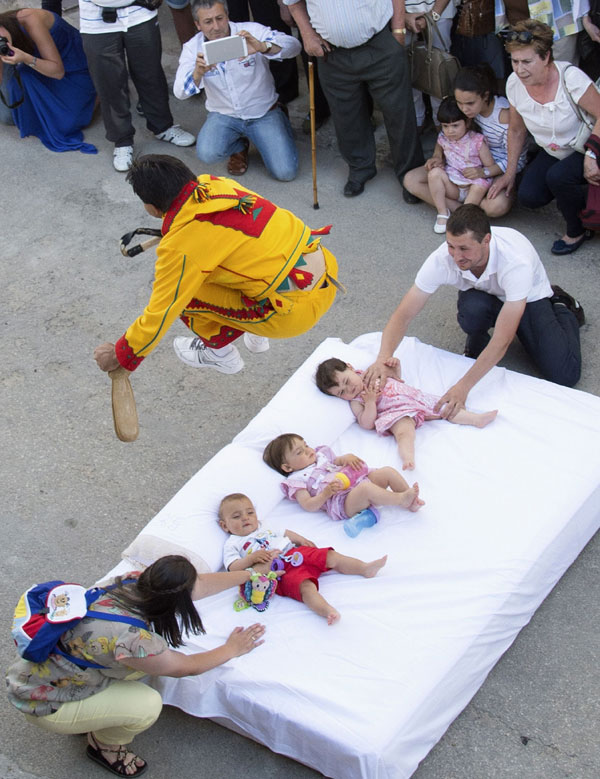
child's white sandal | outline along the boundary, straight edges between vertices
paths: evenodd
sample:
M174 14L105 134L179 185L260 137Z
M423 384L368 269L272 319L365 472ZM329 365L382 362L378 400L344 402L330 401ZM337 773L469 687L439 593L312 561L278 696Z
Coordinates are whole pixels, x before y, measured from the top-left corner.
M446 232L446 223L450 216L450 211L448 211L447 214L437 214L435 222L433 228L434 232L438 234L442 234ZM439 219L443 219L444 223L439 225L438 221Z

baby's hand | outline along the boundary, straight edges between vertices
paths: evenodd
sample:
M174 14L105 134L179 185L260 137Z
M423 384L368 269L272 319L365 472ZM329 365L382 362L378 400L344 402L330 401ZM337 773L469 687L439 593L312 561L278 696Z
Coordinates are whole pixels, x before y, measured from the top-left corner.
M474 180L478 178L484 178L484 173L482 167L467 167L462 170L463 175L470 180Z
M251 567L259 563L270 563L273 557L272 552L266 549L260 549L253 553L249 556L250 560L249 560Z
M343 490L344 488L340 480L338 479L334 479L327 484L325 488L321 491L320 496L326 500L339 491Z
M443 159L434 156L425 161L425 167L428 172L429 171L436 167L443 167Z
M376 388L372 389L367 387L364 388L361 394L363 401L365 405L370 402L376 403L377 397L382 393L378 384Z
M365 464L363 460L357 456L351 453L344 456L344 460L345 460L344 464L350 467L355 470L359 470Z

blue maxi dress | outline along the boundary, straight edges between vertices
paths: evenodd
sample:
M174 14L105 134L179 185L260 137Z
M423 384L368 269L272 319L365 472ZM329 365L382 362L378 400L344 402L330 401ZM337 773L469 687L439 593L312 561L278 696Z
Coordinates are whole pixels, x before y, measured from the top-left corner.
M79 150L84 153L97 154L96 146L84 142L82 128L90 123L94 109L96 94L88 69L79 31L54 13L54 23L49 31L63 62L65 73L62 79L48 78L30 67L21 63L15 67L21 78L23 93L14 76L10 81L8 87L11 102L15 102L25 95L25 101L11 112L22 137L36 135L48 149L59 152Z

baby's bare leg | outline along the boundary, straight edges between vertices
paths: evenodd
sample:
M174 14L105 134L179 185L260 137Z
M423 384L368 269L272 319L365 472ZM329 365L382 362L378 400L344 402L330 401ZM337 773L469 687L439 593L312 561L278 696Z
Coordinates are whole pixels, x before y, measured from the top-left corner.
M461 408L453 418L448 420L452 423L462 425L468 425L482 428L486 426L496 418L498 412L497 410L481 413L472 412Z
M369 578L374 577L377 573L387 562L387 555L381 558L369 562L365 562L356 558L343 555L333 550L329 550L327 554L327 566L332 569L340 573L350 575L354 574Z
M350 517L372 505L396 505L415 510L423 504L418 503L419 488L417 483L402 492L393 492L377 485L369 480L365 480L351 490L346 497L344 505L346 514ZM418 507L414 508L416 502Z
M300 586L300 590L303 602L312 610L319 615L325 617L329 626L340 620L341 616L338 611L325 600L318 590L314 582L308 579L301 582Z
M415 466L415 456L414 447L416 426L414 420L410 417L404 417L393 424L389 431L393 434L397 444L400 457L403 463L403 470L412 470Z

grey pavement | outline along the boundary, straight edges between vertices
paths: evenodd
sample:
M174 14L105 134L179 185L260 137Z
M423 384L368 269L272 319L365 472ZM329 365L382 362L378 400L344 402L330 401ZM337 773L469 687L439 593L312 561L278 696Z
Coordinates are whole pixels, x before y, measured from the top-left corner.
M91 356L95 344L118 338L147 301L152 277L153 251L126 260L117 249L119 236L139 225L155 226L112 163L112 152L97 114L85 137L99 148L98 156L50 153L35 138L19 139L16 129L0 127L2 281L0 291L2 322L0 438L2 442L2 577L0 595L5 628L0 654L3 669L14 656L7 627L19 594L34 582L59 577L90 584L118 562L121 551L188 478L239 431L326 336L337 335L348 341L360 334L381 329L426 255L441 243L432 230L434 214L426 205L406 206L391 170L383 130L379 126L379 173L362 196L348 201L340 193L347 175L329 124L319 132L319 211L312 209L310 145L300 129L307 98L301 95L290 107L302 165L297 180L287 185L270 180L256 154L242 183L298 214L311 226L334 225L328 245L338 257L347 293L312 331L294 340L275 342L265 355L244 354L246 369L235 377L190 370L176 359L170 341L186 329L178 323L132 378L140 420L140 437L134 444L119 443L112 430L109 378L98 370ZM600 686L598 574L600 545L596 535L489 676L483 687L414 774L417 779L593 779L600 773L598 690ZM156 725L136 740L136 747L151 765L150 776L187 779L248 776L306 778L320 774L216 725L167 708ZM551 278L582 301L588 321L581 331L584 365L580 389L600 395L600 324L596 307L600 275L599 238L587 243L572 257L554 258L548 249L563 224L552 205L538 213L517 209L503 222L526 233L538 249ZM85 759L83 737L53 737L33 728L2 698L1 779L103 777L103 771ZM455 293L445 289L413 324L410 334L444 349L461 353L464 339L455 319ZM153 138L136 115L136 152L175 153L200 173L194 150L171 147ZM197 131L205 114L200 98L182 103L171 99L176 122ZM160 10L168 78L173 79L179 51L166 8ZM534 372L516 343L502 365L521 372ZM210 172L225 175L225 165L216 165ZM67 17L77 24L77 11ZM561 489L549 480L548 489Z

